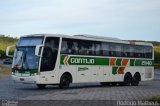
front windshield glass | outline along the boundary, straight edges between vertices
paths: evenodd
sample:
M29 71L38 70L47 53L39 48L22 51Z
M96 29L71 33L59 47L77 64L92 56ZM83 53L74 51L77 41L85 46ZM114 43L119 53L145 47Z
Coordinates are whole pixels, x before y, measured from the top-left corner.
M14 62L13 64L14 68L19 69L38 69L39 57L35 55L35 49L36 45L42 44L43 40L43 37L23 37L25 38L21 38L18 43L16 49L16 51L14 57Z

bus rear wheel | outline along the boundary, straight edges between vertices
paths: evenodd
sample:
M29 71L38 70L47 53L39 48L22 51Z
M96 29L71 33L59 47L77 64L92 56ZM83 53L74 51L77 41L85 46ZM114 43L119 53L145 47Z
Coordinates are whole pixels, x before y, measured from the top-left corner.
M64 76L63 74L60 80L59 88L64 89L68 89L71 82L71 78L68 74L64 74Z
M47 86L44 84L37 84L37 86L39 89L43 89Z
M124 77L124 81L123 82L119 82L119 85L122 86L130 86L132 80L132 76L131 75L127 73Z
M140 76L137 72L132 79L131 85L134 86L138 86L139 85L140 77Z

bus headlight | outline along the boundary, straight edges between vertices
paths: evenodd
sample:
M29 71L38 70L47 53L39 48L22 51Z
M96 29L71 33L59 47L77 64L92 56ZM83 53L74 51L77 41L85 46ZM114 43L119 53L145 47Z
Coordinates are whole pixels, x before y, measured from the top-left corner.
M13 73L12 71L12 75L15 75L14 71Z

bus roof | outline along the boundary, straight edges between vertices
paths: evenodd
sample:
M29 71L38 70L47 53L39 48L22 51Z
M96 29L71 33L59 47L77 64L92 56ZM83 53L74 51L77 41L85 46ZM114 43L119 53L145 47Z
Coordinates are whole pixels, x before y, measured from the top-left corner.
M69 36L71 35L57 34L33 34L29 35L25 35L21 37L35 37L40 36L51 37L55 36L53 37L60 37L64 38L77 39L87 40L98 41L110 42L119 43L127 44L140 45L144 45L153 46L152 43L144 42L138 42L130 41L122 40L118 38L108 37L103 36L89 35L85 34L75 35Z

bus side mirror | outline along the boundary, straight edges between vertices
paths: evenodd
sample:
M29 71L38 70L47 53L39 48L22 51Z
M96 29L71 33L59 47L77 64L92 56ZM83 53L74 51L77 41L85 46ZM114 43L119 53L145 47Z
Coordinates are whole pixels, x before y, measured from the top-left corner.
M12 48L16 46L14 45L10 45L12 46L8 46L6 49L6 56L11 57L12 57L14 56L9 54L10 50L10 48Z
M43 45L37 45L35 49L35 54L36 56L40 56L41 54L41 52Z

